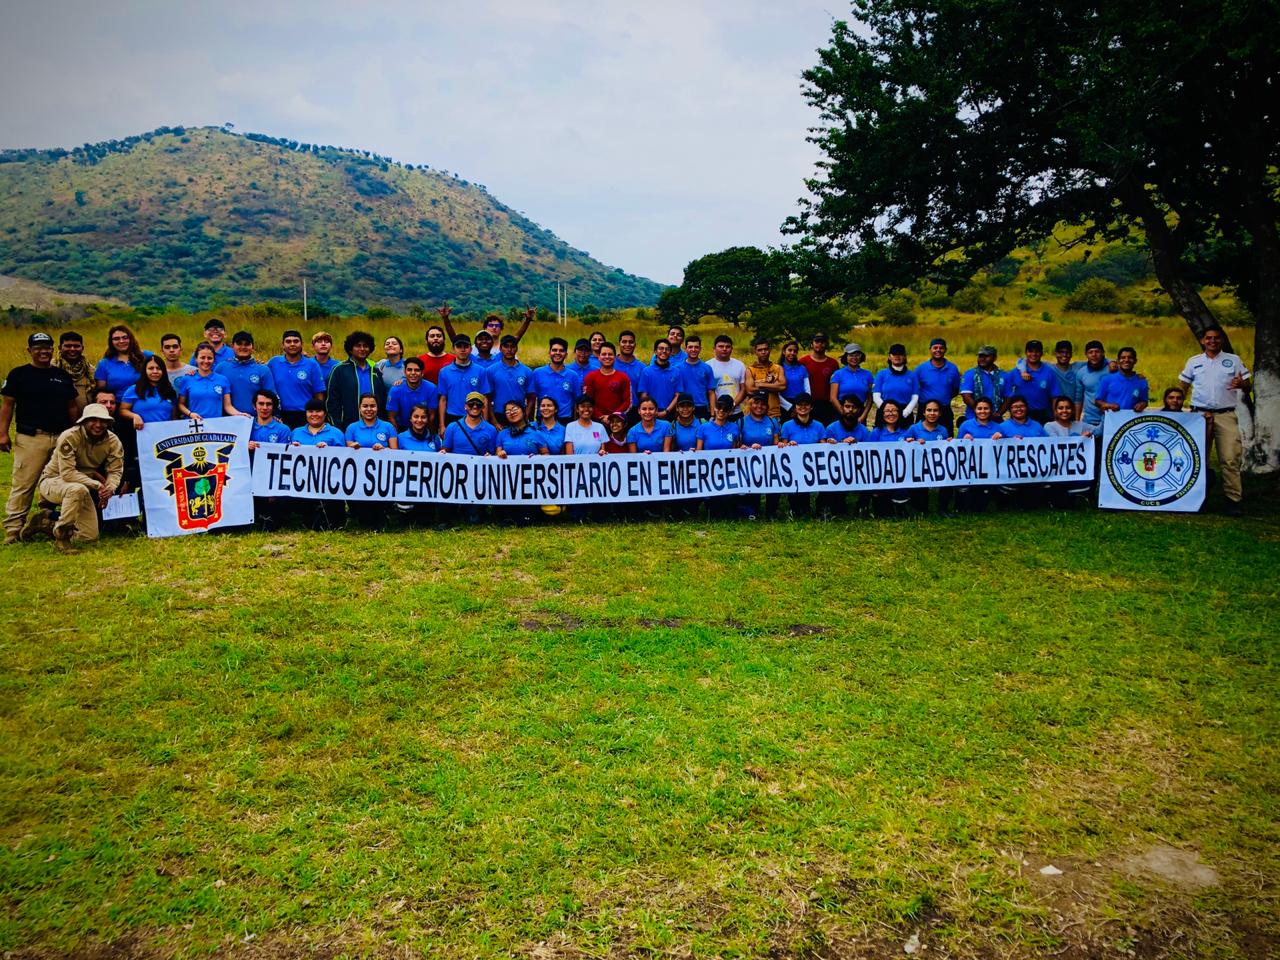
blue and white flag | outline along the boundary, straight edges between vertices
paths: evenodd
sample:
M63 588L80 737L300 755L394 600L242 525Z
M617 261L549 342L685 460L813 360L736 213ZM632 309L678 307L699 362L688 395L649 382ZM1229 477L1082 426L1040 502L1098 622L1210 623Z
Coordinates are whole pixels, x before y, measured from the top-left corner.
M1109 411L1105 414L1102 460L1099 482L1099 508L1196 512L1204 503L1206 484L1206 421L1200 413Z
M147 532L150 537L177 536L252 523L254 519L251 469L248 445L252 420L245 417L221 417L202 420L187 420L147 423L138 434L138 449Z

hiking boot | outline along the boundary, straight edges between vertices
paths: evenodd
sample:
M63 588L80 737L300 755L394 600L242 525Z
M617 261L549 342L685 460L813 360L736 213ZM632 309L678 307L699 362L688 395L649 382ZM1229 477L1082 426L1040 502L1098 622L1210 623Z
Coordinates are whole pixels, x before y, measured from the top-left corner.
M58 528L54 528L53 532L54 544L58 551L64 554L77 554L81 552L72 542L72 538L74 531L73 527L65 526Z
M1239 517L1243 516L1243 509L1241 503L1228 500L1224 506L1223 511L1224 515L1231 517Z
M19 537L23 542L32 542L40 535L53 536L53 522L51 514L42 508L34 513L24 529L20 532Z

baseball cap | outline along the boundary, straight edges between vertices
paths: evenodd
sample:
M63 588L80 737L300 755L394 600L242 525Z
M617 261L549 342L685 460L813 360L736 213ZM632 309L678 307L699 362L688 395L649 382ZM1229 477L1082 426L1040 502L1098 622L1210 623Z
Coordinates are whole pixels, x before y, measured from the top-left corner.
M454 337L453 342L453 347L464 346L470 346L472 341L466 334L459 334Z
M579 338L574 345L574 350L586 349L590 350L590 341L585 338Z
M491 332L482 328L481 330L477 331L473 339L478 340L482 338L482 337L491 341L493 340L493 336Z
M846 355L850 355L856 353L861 353L865 354L860 344L851 342L845 345L842 352Z
M254 337L249 331L241 330L235 333L232 338L232 344L243 343L254 344Z
M716 398L715 405L717 409L732 410L734 406L733 398L727 395L721 395Z
M54 340L49 334L42 332L37 332L29 335L27 343L28 347L45 346L52 347L54 344Z
M482 404L487 400L486 396L482 393L475 391L467 393L465 400L465 405L469 405L474 402L478 402Z
M977 356L997 356L997 351L995 347L991 345L982 345L977 352Z
M820 341L824 342L828 342L829 338L824 332L815 332L811 338L811 342Z
M890 346L888 352L889 355L906 355L906 349L904 345L900 343L895 343Z
M1043 343L1038 339L1031 339L1026 342L1024 350L1037 350L1043 353Z
M794 405L804 404L813 405L813 398L808 392L801 392L794 397L791 402Z
M677 406L684 404L695 405L695 401L692 395L685 393L680 393L677 395L676 402Z
M515 336L508 334L507 335L503 335L500 341L500 346L517 346L519 342Z
M211 318L204 326L203 330L216 329L225 329L225 324L220 318Z
M768 401L768 392L763 390L757 390L749 393L749 400Z
M1063 340L1059 340L1055 345L1055 352L1062 350L1072 350L1073 347L1070 341L1065 339Z
M930 347L937 346L947 347L947 343L945 339L940 337L936 337L931 340L929 345Z

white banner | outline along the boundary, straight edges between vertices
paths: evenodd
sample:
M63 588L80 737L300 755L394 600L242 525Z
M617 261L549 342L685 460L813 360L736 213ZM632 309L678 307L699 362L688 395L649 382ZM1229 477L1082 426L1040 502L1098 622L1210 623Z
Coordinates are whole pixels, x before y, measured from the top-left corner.
M244 417L219 417L199 421L181 420L146 424L138 434L138 449L147 532L150 537L170 537L253 523L254 517L248 444L251 420Z
M1206 420L1198 413L1107 411L1104 421L1103 451L1098 504L1101 508L1195 512L1204 502L1206 483Z
M591 456L525 456L506 459L411 451L271 446L259 447L253 463L253 495L315 499L510 505L645 502L752 493L884 490L917 487L974 486L1092 480L1094 467L1094 439L1076 437L907 443L824 444L745 450Z

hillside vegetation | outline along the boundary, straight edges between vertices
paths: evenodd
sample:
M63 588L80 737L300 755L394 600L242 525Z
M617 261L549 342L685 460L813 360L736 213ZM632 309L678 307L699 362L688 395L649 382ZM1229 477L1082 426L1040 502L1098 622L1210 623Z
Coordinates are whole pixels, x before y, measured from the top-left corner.
M66 290L92 290L143 306L176 305L190 309L267 299L296 299L302 272L311 272L322 303L334 309L353 312L374 304L405 307L413 303L449 301L468 311L528 303L553 307L556 281L568 283L572 300L610 308L654 303L661 286L599 263L457 175L398 163L375 154L206 128L162 128L152 134L64 151L10 150L0 153L0 271Z

